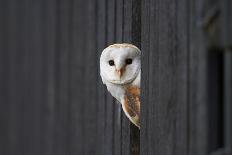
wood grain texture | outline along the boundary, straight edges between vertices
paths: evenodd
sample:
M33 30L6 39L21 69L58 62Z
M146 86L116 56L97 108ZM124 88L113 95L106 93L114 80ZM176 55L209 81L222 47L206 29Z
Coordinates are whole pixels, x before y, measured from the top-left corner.
M142 138L141 140L142 154L154 154L152 153L169 155L178 154L188 154L188 129L187 131L188 123L188 115L187 111L188 105L187 95L188 91L188 67L187 63L188 51L188 39L187 3L184 1L168 1L170 0L162 1L157 0L155 1L144 1L143 5L142 26L142 50L144 54L142 60L143 64L142 66L143 72L142 93L145 97L142 97L142 103L141 110L142 108Z
M232 10L231 12L232 2L229 0L222 0L224 1L220 1L219 5L220 13L220 19L219 23L220 27L220 31L221 43L223 47L230 48L231 50L232 46L232 37L231 39L232 33L232 29L231 31L232 23Z
M231 51L226 51L226 53L224 56L225 63L224 61L225 68L224 83L224 92L225 92L224 96L225 108L224 106L225 114L224 112L225 122L225 127L224 125L225 132L224 136L225 144L224 143L225 147L227 153L228 152L227 154L231 154L232 152L231 147L232 149L232 122L231 118L232 118L231 114L232 106L231 104L232 100L232 95L231 97L232 91L232 76L231 72L232 64L232 55Z
M208 81L216 76L222 76L220 71L208 62L211 49L221 52L226 48L230 48L226 38L230 32L225 29L229 22L230 12L225 10L229 8L229 2L221 2L223 7L227 6L222 12L219 18L224 20L218 20L217 8L219 3L213 0L197 1L154 1L144 0L142 4L142 49L143 53L142 60L142 80L142 100L141 115L142 113L141 130L141 154L155 154L196 154L203 155L208 154L210 149L215 144L218 148L219 139L212 138L215 133L222 134L216 128L221 128L220 121L215 123L219 116L217 107L212 107L214 102L212 96L217 96L221 97L221 92L217 91L214 95L209 95L210 90L217 90L219 84L212 82L209 87ZM218 26L219 25L223 27L223 32L229 32L223 35ZM217 35L225 37L221 43ZM215 128L210 127L210 120L215 126ZM227 127L230 128L230 119L227 119L228 123ZM214 59L219 59L216 55ZM226 76L228 81L230 78ZM231 147L229 145L226 150ZM222 80L215 80L219 82Z
M206 6L204 5L205 1L199 1L192 1L188 4L190 4L190 8L189 33L190 37L189 42L189 100L188 98L189 104L189 154L192 155L196 154L203 155L207 154L208 137L207 133L208 128L207 99L207 90L206 86L207 78L207 72L206 74L207 68L207 43L206 38L204 34L204 30L200 24L204 17L206 10Z

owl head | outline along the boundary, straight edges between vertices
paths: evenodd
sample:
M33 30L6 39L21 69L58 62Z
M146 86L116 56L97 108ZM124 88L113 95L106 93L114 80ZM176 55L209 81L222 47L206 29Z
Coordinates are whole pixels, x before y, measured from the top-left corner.
M104 49L101 55L100 60L100 72L102 79L103 83L109 82L115 84L124 85L130 83L135 80L141 69L141 51L135 46L131 44L127 44L123 43L124 44L115 44L111 45Z

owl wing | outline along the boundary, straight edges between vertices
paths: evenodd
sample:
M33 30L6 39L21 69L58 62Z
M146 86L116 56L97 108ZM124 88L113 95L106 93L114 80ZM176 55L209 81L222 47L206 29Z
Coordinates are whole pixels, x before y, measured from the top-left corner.
M140 127L140 88L135 86L129 86L126 90L125 96L124 109L124 110L127 114L129 118L136 126Z

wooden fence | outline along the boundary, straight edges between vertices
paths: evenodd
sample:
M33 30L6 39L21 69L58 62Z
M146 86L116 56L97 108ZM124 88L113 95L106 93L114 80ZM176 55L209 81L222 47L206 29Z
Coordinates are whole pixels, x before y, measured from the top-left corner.
M232 31L232 2L227 0L97 0L3 0L0 3L0 143L0 155L7 155L139 155L231 155L232 143ZM133 43L142 49L142 127L140 131L130 123L124 114L120 106L110 95L101 81L99 74L99 57L102 51L106 46L116 42L122 42Z

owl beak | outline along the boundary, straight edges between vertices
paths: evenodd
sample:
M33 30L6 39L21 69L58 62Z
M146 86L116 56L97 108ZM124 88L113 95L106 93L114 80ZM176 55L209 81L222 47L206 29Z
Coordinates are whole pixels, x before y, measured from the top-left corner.
M124 68L122 68L118 70L116 68L116 71L120 78L121 78L124 72Z

